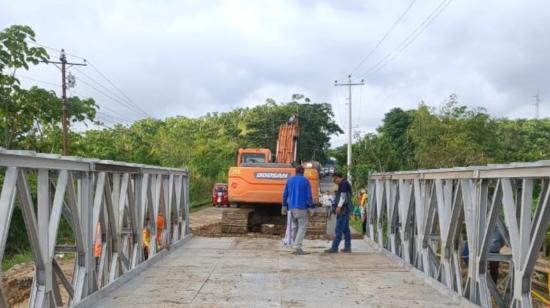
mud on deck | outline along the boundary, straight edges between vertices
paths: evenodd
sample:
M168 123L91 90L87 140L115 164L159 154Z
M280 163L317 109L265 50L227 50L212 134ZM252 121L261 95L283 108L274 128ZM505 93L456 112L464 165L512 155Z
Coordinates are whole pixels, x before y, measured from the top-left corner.
M228 232L222 228L222 218L224 211L232 211L236 209L213 208L211 207L190 214L190 229L193 234L197 236L210 237L238 237L261 238L268 238L279 239L284 236L286 225L286 217L279 217L272 221L264 221L264 223L255 223L256 227L253 227L245 232L240 226L236 226L237 232ZM322 219L327 219L323 216L317 214L310 218L308 224L308 233L306 236L307 239L332 239L332 236L324 234L324 224L320 223ZM352 238L357 239L362 238L361 234L352 229Z

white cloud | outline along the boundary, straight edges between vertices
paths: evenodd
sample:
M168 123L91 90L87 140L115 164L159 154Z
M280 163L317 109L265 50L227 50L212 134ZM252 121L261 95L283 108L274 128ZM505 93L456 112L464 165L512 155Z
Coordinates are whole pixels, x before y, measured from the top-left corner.
M337 96L332 81L344 78L368 52L407 6L410 1L294 1L286 0L264 1L171 1L153 2L144 0L51 1L26 0L4 2L0 15L0 28L14 24L28 24L34 29L40 42L87 58L129 95L135 103L155 117L182 115L195 117L210 112L260 104L270 97L280 101L286 101L292 93L301 92L317 101L333 103L339 124L347 128L346 90L339 87ZM541 1L490 0L486 1L453 1L449 6L412 45L380 71L366 78L366 86L361 90L354 88L354 130L373 131L387 111L394 107L415 108L420 101L437 106L452 93L456 93L461 104L485 107L490 113L500 117L531 117L534 113L533 96L539 88L543 99L541 114L550 117L550 109L544 101L549 94L550 46L549 3ZM396 47L441 1L417 1L402 22L354 76L360 79L368 69ZM75 72L78 78L76 92L93 96L115 116L133 119L139 118L139 114L86 86L84 77ZM59 84L59 71L52 67L39 67L20 74ZM333 138L333 144L345 143L346 135ZM84 71L105 83L90 67Z

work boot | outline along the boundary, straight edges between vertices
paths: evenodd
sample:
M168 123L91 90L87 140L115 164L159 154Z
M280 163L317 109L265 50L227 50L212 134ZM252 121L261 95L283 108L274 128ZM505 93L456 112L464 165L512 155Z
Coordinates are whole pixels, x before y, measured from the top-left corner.
M351 248L343 248L345 249L341 249L340 252L345 253L351 253L351 251L352 253Z
M306 252L301 249L303 248L296 248L294 252L292 253L295 255L304 255L308 254Z
M338 251L336 250L331 249L327 249L323 252L326 253L338 253Z

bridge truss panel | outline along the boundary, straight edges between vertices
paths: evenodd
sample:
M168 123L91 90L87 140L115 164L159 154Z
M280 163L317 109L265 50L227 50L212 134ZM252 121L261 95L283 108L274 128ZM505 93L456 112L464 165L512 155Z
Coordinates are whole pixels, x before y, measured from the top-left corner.
M187 170L126 163L69 157L23 151L0 150L0 260L3 259L13 211L16 207L20 208L31 248L35 271L30 296L29 307L51 307L76 304L89 295L115 281L122 275L132 270L145 261L143 233L146 228L151 231L148 258L157 254L159 249L167 249L189 234L189 180ZM66 275L60 266L55 254L69 252L75 255L73 275ZM58 245L57 240L60 223L68 224L75 242L68 245ZM7 300L2 289L0 293L0 307L7 307ZM61 295L61 287L69 294L69 303L63 303ZM156 223L159 213L164 217L164 228L159 229Z
M385 173L375 173L369 177L368 188L369 193L368 210L368 236L379 245L471 301L485 307L491 307L494 303L503 307L532 307L531 283L536 261L540 254L550 219L550 161L532 163L517 163L506 165ZM489 265L498 261L500 266L507 268L505 277L501 277L494 281L490 274ZM507 247L496 252L491 247L499 240Z

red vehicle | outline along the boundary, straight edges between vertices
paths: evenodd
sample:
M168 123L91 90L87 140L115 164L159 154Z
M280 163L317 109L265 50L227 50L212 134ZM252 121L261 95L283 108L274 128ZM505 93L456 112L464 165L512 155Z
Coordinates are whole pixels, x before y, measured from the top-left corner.
M229 207L228 191L228 187L227 184L223 183L216 183L213 188L212 193L212 203L214 207Z

